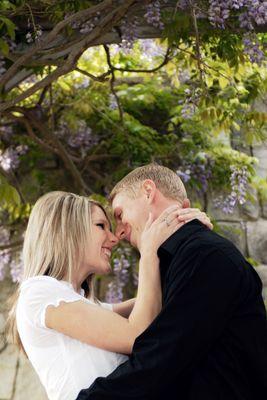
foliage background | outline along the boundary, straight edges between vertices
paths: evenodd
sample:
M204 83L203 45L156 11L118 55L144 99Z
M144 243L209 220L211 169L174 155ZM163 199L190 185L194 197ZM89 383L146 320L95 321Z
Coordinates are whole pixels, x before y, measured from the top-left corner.
M262 202L267 198L267 180L256 175L257 159L253 157L252 145L265 141L267 120L266 105L267 71L264 57L266 33L251 32L248 45L246 33L240 27L239 15L245 10L231 9L229 26L223 27L212 20L212 2L202 2L208 14L206 19L196 15L200 2L190 2L175 9L164 8L164 2L147 2L145 22L153 30L144 36L161 37L157 39L140 39L140 10L136 15L129 9L120 26L119 44L105 44L91 47L89 37L109 12L105 10L82 23L73 21L64 31L63 40L77 40L77 45L88 39L87 50L82 47L76 62L55 79L55 72L69 62L67 57L60 57L49 63L41 46L53 28L65 20L107 2L72 1L68 2L43 1L39 2L5 1L0 4L1 58L0 73L2 77L0 137L0 179L1 208L0 279L11 273L12 280L19 281L22 267L20 252L24 231L32 205L41 194L53 190L66 190L92 196L105 203L107 194L118 180L135 167L151 162L163 164L178 172L185 183L195 206L207 211L209 197L227 215L247 201L253 201L252 190L258 192ZM114 275L112 281L97 277L97 290L100 297L113 301L134 295L137 281L137 255L124 245L113 254ZM40 56L33 55L16 73L24 77L13 86L11 90L7 90L9 83L5 79L6 74L23 55L40 45ZM255 29L262 24L255 22ZM59 51L55 45L52 51Z

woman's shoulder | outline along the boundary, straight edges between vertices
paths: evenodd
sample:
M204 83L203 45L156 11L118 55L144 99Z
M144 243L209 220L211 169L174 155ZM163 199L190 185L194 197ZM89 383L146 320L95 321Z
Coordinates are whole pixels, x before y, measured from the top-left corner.
M31 299L36 298L41 299L47 297L47 298L51 297L60 296L60 295L65 296L75 295L79 296L79 294L75 292L73 287L70 283L66 281L62 281L50 276L33 276L35 277L30 277L24 280L20 284L19 290L21 297L25 298L29 296Z
M48 287L52 286L54 287L56 285L60 287L61 284L59 280L53 277L44 275L42 275L38 276L30 277L24 280L20 283L20 289L25 289L35 287Z

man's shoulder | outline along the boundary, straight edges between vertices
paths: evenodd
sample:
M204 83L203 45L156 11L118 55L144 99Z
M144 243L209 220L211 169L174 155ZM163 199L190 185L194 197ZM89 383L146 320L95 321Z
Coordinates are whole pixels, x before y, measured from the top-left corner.
M183 244L183 248L181 250L191 254L194 254L195 256L204 258L210 254L218 253L218 257L228 258L234 263L246 262L245 258L238 249L233 242L217 233L208 229L202 229L195 232L191 234Z

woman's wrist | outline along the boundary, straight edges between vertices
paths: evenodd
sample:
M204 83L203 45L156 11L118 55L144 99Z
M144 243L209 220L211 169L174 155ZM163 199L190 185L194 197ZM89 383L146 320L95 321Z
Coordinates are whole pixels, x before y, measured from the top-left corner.
M153 251L145 251L141 253L140 262L145 265L159 264L159 259L156 251L152 252Z

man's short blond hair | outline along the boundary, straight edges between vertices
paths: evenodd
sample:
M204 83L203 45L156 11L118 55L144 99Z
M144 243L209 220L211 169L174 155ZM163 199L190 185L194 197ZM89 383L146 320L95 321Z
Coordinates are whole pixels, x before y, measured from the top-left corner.
M116 195L122 192L126 192L129 197L135 198L141 186L141 184L144 180L148 179L152 180L155 184L158 190L166 197L181 202L188 197L183 183L178 175L170 169L166 167L159 165L155 163L152 163L147 165L139 167L135 169L128 174L121 180L117 183L111 192L109 198L111 203Z

